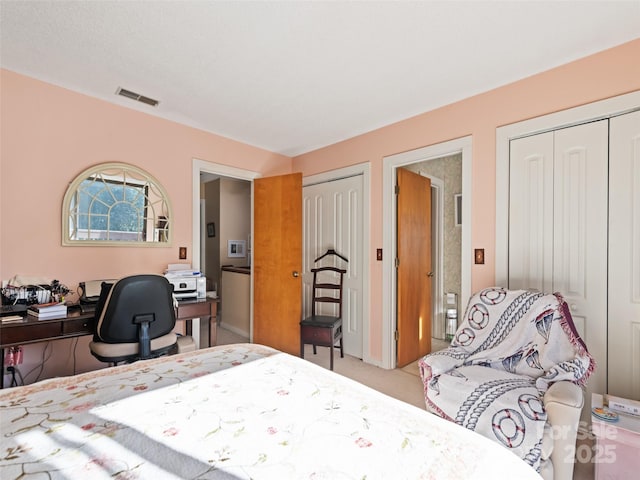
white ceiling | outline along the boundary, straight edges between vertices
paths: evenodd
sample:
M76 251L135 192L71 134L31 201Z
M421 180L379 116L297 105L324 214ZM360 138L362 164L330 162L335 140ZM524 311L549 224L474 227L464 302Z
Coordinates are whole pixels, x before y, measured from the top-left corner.
M146 1L0 1L1 67L118 104L139 110L289 156L301 154L410 117L640 37L640 1L366 1L288 2ZM115 95L118 86L161 101L155 108Z

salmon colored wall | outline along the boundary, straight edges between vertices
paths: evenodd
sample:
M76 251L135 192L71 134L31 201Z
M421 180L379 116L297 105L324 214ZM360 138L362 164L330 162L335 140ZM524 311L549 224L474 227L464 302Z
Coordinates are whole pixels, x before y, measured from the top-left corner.
M70 287L85 279L114 277L149 270L161 273L168 263L178 263L178 246L186 246L191 259L192 213L192 158L196 158L259 172L267 175L291 172L291 159L209 133L116 105L48 84L5 70L1 70L1 189L0 278L5 280L16 274L49 276L58 279ZM133 164L147 171L161 183L169 194L175 219L172 246L156 248L124 247L61 247L61 205L68 183L87 166L108 161L119 161Z
M16 274L44 276L57 279L75 290L79 281L100 278L111 278L144 271L161 273L168 263L178 263L178 246L187 246L190 261L192 252L192 159L195 158L259 172L265 175L290 173L292 166L290 158L61 88L6 70L0 70L0 279L7 280ZM61 205L68 183L85 168L95 164L110 161L131 163L147 171L165 187L172 201L174 220L173 245L169 247L138 248L130 247L61 247ZM71 348L72 340L55 341L55 354L45 365L44 377L72 373L69 366L76 365L76 371L91 369L92 358L86 359L88 338L81 338L77 348ZM37 365L44 354L44 344L26 346L25 362Z
M495 278L495 189L496 131L498 127L630 92L640 89L640 38L631 42L485 93L318 150L293 158L294 169L306 176L365 162L371 163L371 184L370 321L370 341L371 356L375 359L382 359L382 322L389 319L382 319L382 263L375 261L374 251L382 246L382 175L383 157L471 135L472 139L472 248L485 248L485 264L472 266L472 291L493 285Z

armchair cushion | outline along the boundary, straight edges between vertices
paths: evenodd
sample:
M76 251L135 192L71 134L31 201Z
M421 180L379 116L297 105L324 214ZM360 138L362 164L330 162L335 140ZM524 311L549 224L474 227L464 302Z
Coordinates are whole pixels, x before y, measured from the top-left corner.
M474 295L470 300L466 312L449 348L427 355L419 362L427 409L496 441L512 451L538 471L541 465L544 433L547 416L543 403L543 396L551 384L563 381L584 385L596 365L575 329L566 302L557 294L545 294L523 290L511 291L500 288L488 288Z

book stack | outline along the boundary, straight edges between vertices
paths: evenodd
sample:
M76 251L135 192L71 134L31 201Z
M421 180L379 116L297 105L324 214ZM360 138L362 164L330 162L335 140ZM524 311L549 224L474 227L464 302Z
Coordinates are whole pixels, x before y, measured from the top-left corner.
M27 310L28 314L36 317L41 320L48 319L65 317L67 314L67 308L66 304L62 303L48 303L46 304L38 304L29 306Z

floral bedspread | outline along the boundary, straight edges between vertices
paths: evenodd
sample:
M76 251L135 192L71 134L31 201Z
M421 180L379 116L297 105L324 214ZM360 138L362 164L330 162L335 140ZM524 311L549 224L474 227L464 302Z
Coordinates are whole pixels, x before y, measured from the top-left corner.
M528 465L496 444L464 428L301 359L260 345L242 344L212 348L43 382L0 392L1 437L0 476L3 480L22 478L86 479L215 479L219 478L288 479L300 478L357 479L399 479L540 478Z

